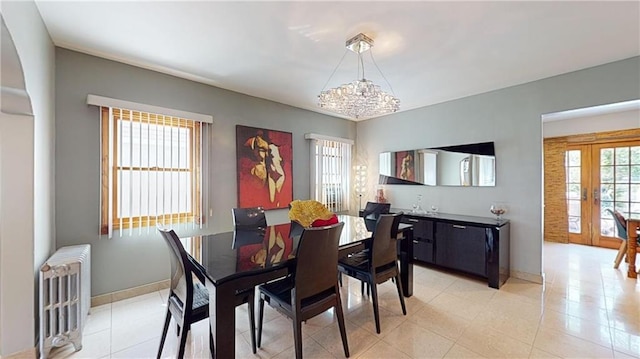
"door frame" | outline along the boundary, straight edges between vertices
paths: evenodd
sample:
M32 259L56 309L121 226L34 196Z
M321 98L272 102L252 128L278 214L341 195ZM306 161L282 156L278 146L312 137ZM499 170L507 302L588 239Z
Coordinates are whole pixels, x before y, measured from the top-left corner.
M543 230L544 236L543 241L547 240L564 243L568 243L568 212L566 206L566 187L561 190L552 189L561 183L566 184L566 172L560 170L558 161L562 161L561 165L564 169L564 155L560 156L560 151L565 155L568 148L578 145L588 145L636 141L640 140L640 129L620 130L546 138L543 139L545 153L543 155L545 184L543 201L544 205L543 209L545 221ZM619 248L620 240L614 237L604 237L596 245L609 248ZM593 199L593 192L588 190L587 199L590 203ZM601 216L599 207L596 215ZM600 230L599 224L596 228L590 230ZM563 176L558 182L557 176ZM554 177L553 181L546 180ZM591 222L596 218L590 217ZM556 183L554 187L550 182ZM564 206L564 210L560 209Z

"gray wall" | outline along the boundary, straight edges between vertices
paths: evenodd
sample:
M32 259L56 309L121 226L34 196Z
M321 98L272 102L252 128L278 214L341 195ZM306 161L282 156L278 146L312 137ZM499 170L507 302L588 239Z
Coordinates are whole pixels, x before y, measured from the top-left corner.
M13 161L23 165L30 164L30 192L25 194L21 203L14 196L12 200L3 201L3 207L10 211L17 211L28 202L30 206L30 216L24 216L24 221L30 224L30 229L8 239L13 247L3 246L2 250L11 253L11 259L19 264L11 267L11 272L2 274L12 276L12 284L2 283L9 286L9 290L2 290L2 305L12 303L9 315L2 315L2 325L11 328L12 339L7 343L2 343L0 355L5 355L17 351L33 348L37 321L37 301L38 269L54 249L54 207L53 203L54 179L53 153L54 147L54 47L35 4L31 1L19 2L2 1L1 6L2 16L15 45L24 76L24 82L31 101L33 118L27 126L31 134L28 144L34 144L29 151L12 151ZM16 122L11 130L17 134L18 129L24 125ZM18 220L10 223L18 229L25 222ZM9 318L18 318L14 323L8 322ZM26 263L28 272L21 269ZM16 176L27 171L16 172ZM16 192L21 190L15 187Z
M304 138L305 133L312 132L332 136L355 139L355 123L307 111L112 61L99 58L64 49L56 48L56 237L58 246L86 243L92 244L92 296L168 279L169 263L167 248L155 231L131 238L114 236L111 240L99 236L100 160L99 111L97 107L85 105L87 94L92 94L211 115L214 120L214 148L211 161L214 170L210 180L212 184L210 200L213 204L213 216L209 218L209 231L223 231L232 229L231 208L237 205L235 159L235 126L238 124L292 132L294 153L294 198L309 198L309 144Z
M640 98L640 57L629 59L512 87L363 122L357 124L357 140L360 160L368 166L368 178L377 178L379 152L490 141L495 141L496 157L497 186L489 188L436 187L416 186L386 186L385 193L395 207L411 208L417 194L423 194L422 206L428 208L433 204L438 205L440 212L490 217L489 208L492 201L506 202L509 208L505 217L511 220L511 273L524 279L540 281L542 272L542 185L542 114L636 99ZM371 179L367 199L373 199L375 186Z

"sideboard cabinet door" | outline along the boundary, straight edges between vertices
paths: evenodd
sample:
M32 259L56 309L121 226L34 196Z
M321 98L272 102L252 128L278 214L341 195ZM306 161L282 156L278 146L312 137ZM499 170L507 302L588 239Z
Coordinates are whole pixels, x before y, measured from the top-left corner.
M485 228L472 226L438 222L436 225L436 264L483 276L487 275L486 265Z

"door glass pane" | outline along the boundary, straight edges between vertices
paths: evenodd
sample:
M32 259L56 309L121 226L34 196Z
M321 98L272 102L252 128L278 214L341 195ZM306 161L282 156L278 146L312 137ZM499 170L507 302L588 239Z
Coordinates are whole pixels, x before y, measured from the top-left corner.
M600 162L601 166L612 165L614 164L613 157L613 149L611 148L604 148L606 149L601 149L600 158Z
M640 184L631 184L630 187L630 201L633 203L640 203Z
M614 209L618 211L627 218L632 211L640 208L640 146L621 146L619 147L604 148L600 150L601 206L601 213L600 234L604 236L614 237L611 226L608 222L610 221L604 210L608 208Z
M622 185L617 184L615 187L615 201L618 202L629 202L630 197L629 196L629 185L624 184Z
M636 164L640 164L640 146L633 146L635 147L631 147L630 154L630 160L632 165Z
M618 183L625 183L625 184L630 182L629 177L629 167L625 165L616 165L615 168L615 182Z
M580 201L569 201L568 204L568 212L569 216L573 216L580 217L581 213L581 205Z
M631 183L640 183L640 165L632 165L630 168L630 179Z
M628 147L619 147L615 149L615 156L616 156L615 160L615 164L618 165L628 165L629 163L629 154L630 148Z
M605 218L601 219L601 231L602 235L613 237L615 237L616 236L615 231L615 227L613 219L609 218ZM603 212L606 213L608 212Z
M571 150L566 152L565 171L566 169L566 193L569 228L569 233L581 233L581 187L581 150Z
M571 199L580 200L581 193L580 192L580 185L578 184L570 183L567 185L568 189L568 198Z
M580 151L568 151L567 154L568 162L569 166L580 166L581 159L580 155Z
M575 184L580 184L580 167L569 167L568 170L568 183Z
M613 173L614 167L612 166L601 166L600 178L602 183L612 183L614 182L614 178Z

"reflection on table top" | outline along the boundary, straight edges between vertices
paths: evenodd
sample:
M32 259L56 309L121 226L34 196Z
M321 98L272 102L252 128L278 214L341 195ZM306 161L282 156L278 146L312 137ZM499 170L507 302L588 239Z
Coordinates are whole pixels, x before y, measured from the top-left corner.
M263 229L255 230L246 229L207 235L184 238L183 243L188 252L205 267L208 277L214 284L219 285L228 280L271 269L278 269L284 267L289 259L294 258L299 236L290 236L291 223L269 226ZM373 232L368 231L362 218L345 215L339 215L338 220L345 223L341 236L340 246L345 247L359 243L371 237Z

